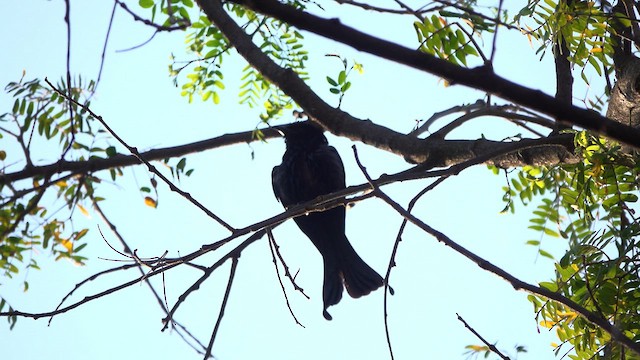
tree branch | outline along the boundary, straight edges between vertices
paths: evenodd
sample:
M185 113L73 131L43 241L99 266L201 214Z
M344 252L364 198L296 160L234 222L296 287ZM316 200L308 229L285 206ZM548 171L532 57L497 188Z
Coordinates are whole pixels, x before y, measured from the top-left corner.
M610 120L593 111L570 105L540 91L525 87L496 75L491 67L463 68L441 59L374 37L342 24L336 19L324 19L272 0L255 1L241 0L229 0L235 3L280 20L296 27L345 44L359 50L445 78L454 84L459 84L494 94L502 98L530 108L555 118L567 119L569 123L598 133L626 144L640 148L640 130ZM280 68L256 47L224 11L219 0L197 0L202 9L236 47L238 51L254 67L296 101L310 117L322 124L334 134L347 137L393 151L397 150L404 138L396 132L370 122L361 122L347 114L332 108L321 100L316 94L312 93L304 83L293 71Z
M204 356L204 360L207 360L211 355L212 348L222 319L224 315L224 311L226 307L230 294L231 289L238 263L239 254L232 257L232 262L230 270L228 283L225 292L218 317L211 336L209 344L207 348Z
M483 269L494 274L510 283L515 290L522 290L548 298L566 306L579 314L588 321L599 327L610 335L613 340L623 345L634 352L640 355L640 345L625 335L614 325L604 318L595 313L590 311L581 305L559 293L554 292L544 288L527 283L517 278L501 268L470 251L439 231L431 227L405 209L377 187L358 158L357 153L354 146L354 152L356 157L356 161L361 170L371 185L374 195L384 201L401 215L427 233L433 236L438 241L451 248L458 253L464 256Z
M504 360L509 360L511 359L507 356L503 354L496 348L494 344L491 344L474 329L457 313L456 312L457 319L462 322L467 329L479 339L488 347L490 351L494 352L497 355Z
M70 172L76 174L94 172L108 169L143 164L136 156L131 155L118 154L108 158L94 158L89 160L79 161L71 161L61 160L52 164L40 166L29 166L22 170L11 173L0 174L0 184L5 184L34 177L47 177L57 173ZM204 140L182 145L163 148L155 149L140 153L140 156L147 161L153 161L182 156L203 151L241 143L248 143L257 140L253 135L253 131L242 132L227 134ZM275 130L271 129L263 129L264 139L276 138L282 135ZM274 129L278 129L277 125Z

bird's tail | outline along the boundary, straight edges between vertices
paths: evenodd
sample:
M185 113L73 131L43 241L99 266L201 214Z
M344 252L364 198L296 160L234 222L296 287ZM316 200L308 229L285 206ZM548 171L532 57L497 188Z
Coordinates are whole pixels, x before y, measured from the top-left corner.
M348 241L345 241L345 248L342 253L344 255L341 270L344 285L349 295L354 298L358 298L364 296L381 287L384 283L384 279L360 257L353 248Z
M324 273L323 296L325 310L324 317L330 320L331 316L325 311L329 306L337 304L341 299L343 291L343 284L349 295L354 298L358 298L364 296L381 287L384 283L384 279L359 256L345 237L344 241L339 241L334 243L339 245L336 251L335 257L324 257Z

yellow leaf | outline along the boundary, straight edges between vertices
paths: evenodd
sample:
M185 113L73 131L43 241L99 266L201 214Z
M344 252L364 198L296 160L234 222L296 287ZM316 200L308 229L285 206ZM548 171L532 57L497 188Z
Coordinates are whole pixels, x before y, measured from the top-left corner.
M575 264L571 264L571 268L575 271L577 272L579 269L579 267Z
M467 345L466 348L476 352L481 352L489 350L487 346L475 345Z
M600 47L595 47L590 50L590 53L600 53L604 50Z
M363 74L364 72L364 68L362 64L356 63L355 63L353 67L359 74Z
M80 231L75 234L74 239L77 240L85 236L89 229L86 228Z
M88 218L90 218L90 216L88 212L82 205L78 204L77 205L77 206L81 213Z
M59 187L65 187L67 186L67 182L63 180L59 180L61 181L56 182L56 185Z
M572 319L577 317L577 313L572 311L564 312L566 311L558 311L557 314L562 317L568 317L566 318Z
M63 239L61 242L61 244L68 250L66 251L72 252L73 248L73 242L67 239Z
M148 196L146 197L145 197L144 201L147 206L155 208L157 207L157 202L152 198Z
M550 321L548 321L544 320L540 322L540 324L541 326L547 328L552 328L555 324L554 322Z

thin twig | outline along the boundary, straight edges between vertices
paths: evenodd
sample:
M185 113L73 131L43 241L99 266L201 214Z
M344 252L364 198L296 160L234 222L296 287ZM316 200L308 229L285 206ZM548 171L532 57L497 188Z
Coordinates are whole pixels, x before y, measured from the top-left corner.
M604 313L601 308L593 292L593 290L590 284L588 269L586 259L584 255L582 256L584 272L585 284L590 297L596 309L600 315L600 316L604 317Z
M208 360L211 356L211 352L217 333L219 329L230 294L231 289L233 281L235 277L235 273L237 268L239 255L232 257L232 262L228 282L223 299L218 317L211 336L210 341L204 356L204 360Z
M433 8L426 8L417 10L409 9L397 9L385 8L351 0L335 0L339 4L345 4L360 8L364 10L373 11L384 13L399 15L412 15L425 13L433 11L438 9L441 7Z
M96 200L92 197L91 199L94 207L98 214L107 225L120 242L124 249L125 253L132 255L133 253L123 236L118 232L116 226L108 218ZM176 330L188 345L192 346L198 353L203 353L206 348L202 343L187 330L185 326L181 324L174 319L172 319L172 325L177 326ZM164 294L164 302L147 277L145 277L144 281L148 286L152 294L157 301L160 307L166 316L168 313L168 307L166 303L166 291ZM142 266L143 262L137 261L136 262L137 267L141 275L145 276L146 274ZM187 341L183 333L183 330L189 338L197 343L200 347L200 349L196 348L191 342ZM116 250L119 253L125 256L127 255L121 253ZM164 283L164 273L163 275L163 285Z
M49 80L45 78L45 81L50 87L68 100L79 106L100 122L111 135L131 152L140 162L145 164L148 170L156 175L168 185L171 190L179 194L232 233L237 230L231 226L194 198L188 193L179 188L145 159L142 156L136 148L129 145L102 119L102 117L94 113L88 106L81 104L69 97L54 86Z
M190 294L199 289L202 283L217 269L230 258L237 258L246 247L257 240L263 237L266 231L263 229L252 235L221 258L205 270L204 274L197 280L186 290L181 294L176 302L167 315L163 320L164 324L162 331L166 330L170 321L172 321L174 314ZM168 266L173 267L173 262L170 262ZM156 272L149 274L149 276L156 275ZM160 270L165 271L162 267Z
M471 332L486 345L489 349L489 350L493 352L501 358L505 360L509 360L511 359L507 356L503 354L496 348L494 344L491 344L486 340L473 328L457 313L456 314L458 320L462 322L467 329Z
M141 22L148 26L155 28L157 32L167 31L167 32L179 30L183 30L190 26L189 20L185 19L180 19L182 20L180 24L172 26L165 26L156 24L136 14L128 8L124 2L118 0L114 0L119 6L133 17L135 21Z
M489 62L493 64L496 53L497 46L497 38L499 29L501 12L502 12L503 0L500 0L499 3L497 13L496 12L495 25L494 32L492 42L492 49Z
M117 2L114 3L107 30L103 47L99 69L97 78L94 87L93 91L87 100L89 102L97 90L98 86L100 82L103 71L106 56L106 52L108 43L110 36L111 31L114 20L117 7Z
M297 284L294 277L290 272L288 267L281 253L280 254L279 246L276 242L274 238L270 228L266 228L270 240L273 244L273 249L280 262L283 266L285 273L285 275L290 281L295 290L300 292L308 301L310 298L304 291L304 289Z
M66 81L67 93L63 94L61 91L57 90L57 92L61 94L69 100L69 115L71 134L71 138L61 156L61 159L64 159L67 153L71 148L75 141L75 131L76 133L75 125L73 107L71 101L72 97L72 89L70 65L71 53L71 35L70 12L70 0L65 0L65 14L64 19L66 24L67 30L67 42L66 65Z
M284 296L287 307L296 324L304 328L306 327L297 319L294 313L288 298L280 273L277 262L274 248L277 248L278 245L275 242L272 232L267 228L267 233L269 240L269 246L272 256L272 261L274 265L276 273L282 292ZM287 268L287 266L283 261L283 267Z

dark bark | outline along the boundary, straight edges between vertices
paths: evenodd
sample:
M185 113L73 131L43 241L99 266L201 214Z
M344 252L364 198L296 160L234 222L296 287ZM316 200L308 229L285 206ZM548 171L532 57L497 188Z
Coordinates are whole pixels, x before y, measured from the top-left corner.
M571 69L571 63L569 59L570 53L565 40L561 32L558 32L557 39L554 44L553 51L556 75L556 91L555 98L563 103L571 106L573 98L573 77ZM566 126L566 120L561 118L556 118L557 124L553 133L557 133L564 129L570 128L570 126ZM564 6L571 7L573 4L573 0L558 1L558 7Z
M97 171L140 164L140 161L133 155L118 154L109 158L93 158L89 160L77 161L71 161L61 160L52 164L40 166L27 166L22 170L11 173L0 174L0 184L8 184L13 182L30 178L36 178L49 177L55 174L70 172L75 174L90 173ZM159 160L176 157L220 147L241 143L248 143L256 140L253 136L253 131L248 131L244 132L227 134L213 138L184 145L156 149L141 153L141 156L148 161ZM263 132L266 139L272 138L281 136L278 132L270 129L265 129Z
M494 94L502 98L551 116L557 119L565 119L567 123L587 129L635 147L640 147L640 130L610 120L593 111L577 107L563 102L539 91L525 87L496 75L490 67L486 66L470 69L460 67L441 59L366 34L342 24L336 19L324 19L271 0L256 1L230 0L260 13L279 19L296 27L345 44L380 57L446 78L453 84L459 84ZM231 30L227 24L220 23L222 14L216 14L215 0L199 0L199 4L205 12L222 30L241 54L266 77L294 99L310 115L332 132L338 135L350 137L381 148L387 149L400 139L396 133L386 131L372 123L355 124L355 119L341 112L333 112L330 117L322 116L329 113L327 107L315 94L311 94L307 91L299 92L306 85L292 72L281 68L274 64L263 54L253 45L244 44L246 35L241 31Z
M432 141L405 136L406 140L403 147L407 152L406 159L410 162L425 162L416 160L431 158L430 167L443 167L452 165L493 152L500 153L503 149L505 153L485 162L502 168L520 167L526 165L554 165L564 163L576 163L579 159L573 152L573 137L567 134L543 139L530 139L516 151L512 151L513 144L482 139L476 140L448 140ZM141 164L135 156L119 154L110 158L96 158L84 161L69 161L63 160L49 165L28 167L19 171L0 175L0 184L7 184L17 181L32 178L47 178L61 173L86 174L113 168L130 166ZM180 146L156 149L141 153L142 157L148 161L152 161L181 156L210 149L246 142L254 141L250 131L224 135L211 139ZM265 129L265 138L271 138L281 136L275 131Z
M637 128L640 123L640 59L632 55L632 40L634 39L633 22L631 26L624 26L622 22L617 20L617 18L613 18L611 22L613 30L612 34L615 44L613 57L617 81L612 90L607 111L607 117L622 124ZM635 12L631 3L620 0L612 9L613 13L624 14L630 19L635 19Z
M618 69L616 74L617 81L612 90L607 111L607 116L613 120L626 125L636 128L640 125L640 59L633 57L625 61Z

